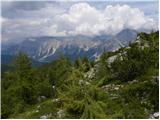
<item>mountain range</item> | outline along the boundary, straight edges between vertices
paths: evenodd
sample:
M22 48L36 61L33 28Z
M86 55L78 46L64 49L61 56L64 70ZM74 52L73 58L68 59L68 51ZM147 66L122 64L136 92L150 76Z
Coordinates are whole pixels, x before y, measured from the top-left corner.
M6 57L7 55L12 56L16 55L19 52L23 52L27 54L31 59L41 62L50 62L56 59L62 54L72 60L74 60L78 58L79 57L88 57L90 60L94 60L99 56L105 51L114 51L120 48L121 47L127 46L130 42L132 42L136 39L138 32L134 30L129 29L125 29L113 36L108 35L88 36L77 35L77 36L58 37L48 36L34 37L26 38L23 42L16 44L12 45L8 45L2 46L2 55Z

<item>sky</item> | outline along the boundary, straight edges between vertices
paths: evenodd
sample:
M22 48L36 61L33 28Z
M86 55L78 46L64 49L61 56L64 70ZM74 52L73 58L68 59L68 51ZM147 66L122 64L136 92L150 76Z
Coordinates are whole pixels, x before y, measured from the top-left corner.
M2 1L1 8L2 38L2 42L12 42L21 41L28 37L47 36L64 36L83 35L87 35L89 36L105 34L110 35L114 35L122 30L127 28L132 29L139 31L148 30L158 30L159 12L158 0L133 0L135 1L127 0L106 0L98 1L92 0L84 1L74 1L64 0L62 1L6 1Z

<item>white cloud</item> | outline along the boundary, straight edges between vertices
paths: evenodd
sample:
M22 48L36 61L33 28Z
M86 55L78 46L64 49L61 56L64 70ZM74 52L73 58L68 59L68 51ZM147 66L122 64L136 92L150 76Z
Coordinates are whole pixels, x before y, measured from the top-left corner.
M145 16L143 12L137 8L131 8L130 6L126 5L110 5L106 6L106 8L102 10L100 10L94 7L87 3L78 3L71 5L71 7L67 10L63 10L65 9L49 6L45 7L39 10L25 11L19 11L18 14L23 17L11 19L6 19L4 18L0 20L3 21L2 26L2 40L7 38L9 39L16 38L20 38L34 36L48 36L46 35L52 36L56 36L75 35L79 34L86 35L97 35L102 33L109 34L115 34L119 32L123 29L128 28L137 30L141 29L145 29L149 30L154 29L158 29L158 23L153 20L153 19L146 16Z
M136 8L132 8L127 5L121 5L123 6L118 5L114 6L108 5L110 6L106 6L105 10L101 11L98 10L86 3L79 3L74 5L70 8L68 13L63 14L60 16L59 17L58 21L62 21L59 23L65 23L72 30L67 31L69 35L70 34L75 34L94 35L99 34L103 32L103 33L110 34L115 34L121 31L122 29L127 28L138 30L141 29L156 29L157 25L155 21L152 19L146 16L145 16L143 12ZM61 27L58 23L58 27Z

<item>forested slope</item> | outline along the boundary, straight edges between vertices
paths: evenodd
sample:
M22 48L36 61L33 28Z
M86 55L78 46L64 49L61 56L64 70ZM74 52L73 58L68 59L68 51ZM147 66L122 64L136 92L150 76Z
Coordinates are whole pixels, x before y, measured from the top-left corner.
M158 118L159 102L159 78L158 74L159 70L159 61L158 57L159 49L159 32L154 32L149 34L144 33L140 33L134 43L132 43L127 47L122 48L114 52L104 52L98 60L94 61L90 61L86 58L78 59L72 64L69 59L62 56L57 60L45 65L35 68L31 67L31 62L25 54L20 53L13 62L13 69L15 70L5 72L1 81L2 89L1 91L2 95L2 118L74 118L117 118L115 119L122 118Z

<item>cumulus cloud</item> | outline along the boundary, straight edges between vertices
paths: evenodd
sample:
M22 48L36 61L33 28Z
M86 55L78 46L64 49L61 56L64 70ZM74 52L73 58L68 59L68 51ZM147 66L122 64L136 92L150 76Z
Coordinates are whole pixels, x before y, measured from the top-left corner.
M64 23L69 25L66 26L70 27L71 30L68 31L68 34L76 34L93 35L102 33L111 34L115 34L119 32L123 29L128 28L137 30L142 29L157 29L157 25L155 21L151 18L148 17L144 15L144 13L137 8L131 8L130 6L126 5L121 5L123 6L118 5L112 6L110 5L108 6L103 10L102 11L98 10L86 3L80 3L73 5L69 10L69 12L64 14L60 16L59 17L58 21L62 21Z
M56 36L79 35L93 35L106 34L113 35L117 33L126 28L138 30L147 30L158 29L158 23L154 19L144 15L143 11L137 8L133 8L127 5L108 5L103 9L98 9L94 6L89 4L90 3L74 3L67 9L57 7L50 4L45 5L43 8L37 7L37 9L32 9L27 6L23 10L21 6L21 10L17 10L16 8L16 13L19 17L16 18L16 14L11 20L9 16L10 16L11 12L9 15L8 13L6 18L2 17L1 22L2 20L2 41L4 37L4 39L7 40L6 38L10 39L17 38L21 38L35 36ZM5 15L5 12L2 11L2 15L6 16ZM32 10L27 10L30 9Z

